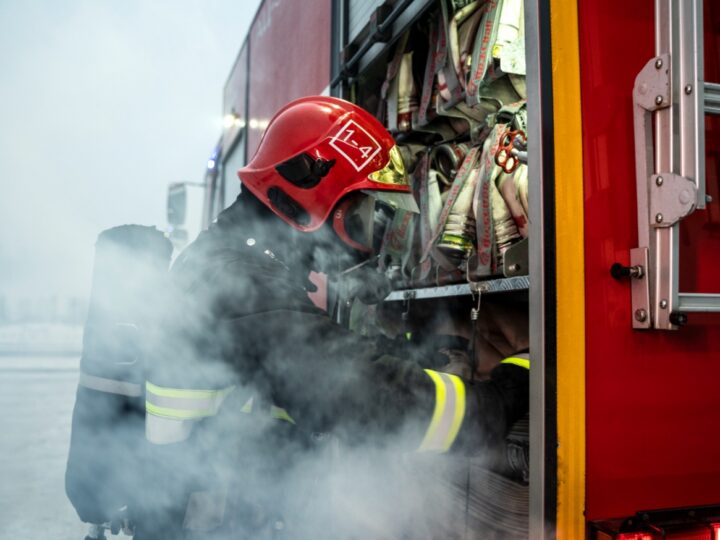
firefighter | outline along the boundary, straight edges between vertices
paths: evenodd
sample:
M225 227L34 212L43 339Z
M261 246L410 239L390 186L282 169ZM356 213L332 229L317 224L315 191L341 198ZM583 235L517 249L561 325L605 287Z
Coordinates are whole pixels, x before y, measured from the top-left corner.
M307 97L289 103L272 118L252 162L238 171L243 193L176 261L171 271L174 300L160 324L151 354L152 365L146 386L146 436L156 455L146 476L148 484L146 512L138 521L137 539L192 537L214 530L218 537L260 537L261 524L270 523L275 535L284 527L282 469L301 453L313 450L317 435L331 433L348 446L397 439L403 449L431 453L479 451L502 441L511 425L527 413L529 360L523 355L503 360L487 380L471 384L455 375L427 369L379 349L376 344L337 325L307 297L315 288L306 277L311 270L327 272L365 257L373 248L374 201L379 198L400 206L411 195L402 160L391 136L373 116L351 103L331 97ZM289 529L288 537L304 537Z

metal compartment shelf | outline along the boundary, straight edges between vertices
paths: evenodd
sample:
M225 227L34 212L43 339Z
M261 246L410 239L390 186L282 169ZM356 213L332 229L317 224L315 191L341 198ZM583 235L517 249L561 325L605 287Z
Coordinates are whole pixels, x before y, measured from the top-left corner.
M483 294L518 291L525 291L529 289L529 276L518 276L509 278L493 279L483 281L445 286L410 289L393 291L384 300L385 302L394 301L427 299L468 295L478 293Z

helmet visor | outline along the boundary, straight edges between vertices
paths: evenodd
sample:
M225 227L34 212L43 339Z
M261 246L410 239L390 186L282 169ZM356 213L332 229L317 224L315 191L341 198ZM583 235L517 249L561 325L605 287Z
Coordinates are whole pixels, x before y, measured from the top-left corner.
M390 151L388 163L383 168L368 175L368 179L372 181L380 184L400 186L409 186L409 180L405 170L404 162L397 146L393 146Z

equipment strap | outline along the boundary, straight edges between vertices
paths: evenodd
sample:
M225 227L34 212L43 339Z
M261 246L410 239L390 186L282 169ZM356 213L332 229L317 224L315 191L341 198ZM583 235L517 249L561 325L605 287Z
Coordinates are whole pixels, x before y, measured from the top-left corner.
M397 85L393 83L397 77L407 44L409 36L409 32L405 32L396 45L393 57L387 68L386 74L386 78L381 87L380 96L380 109L377 116L382 122L384 118L387 127L392 130L396 129L398 104ZM392 95L389 96L391 85L393 89Z
M452 65L459 83L463 90L465 89L465 80L464 71L462 63L463 57L459 34L459 27L469 19L477 10L479 2L475 1L470 3L455 12L450 22L448 32L448 37L449 53L448 63Z
M419 230L421 247L430 244L437 219L437 214L441 205L439 186L437 184L437 174L429 169L430 158L429 153L425 152L420 159L413 174L413 184L419 200L420 212L420 223ZM419 276L412 276L422 281L430 274L432 267L432 262L429 257L425 257L418 263Z
M522 164L514 171L510 175L503 173L498 180L498 189L506 204L516 226L519 234L523 238L529 237L529 221L526 209L527 202L523 206L523 197L527 197L527 192L528 170L526 165Z
M496 256L496 267L501 266L506 249L527 234L528 220L520 199L522 194L520 181L523 179L515 172L516 176L510 177L503 172L502 167L494 166L491 180L490 193L493 225L495 230ZM508 127L521 130L525 130L527 114L525 101L521 100L502 107L491 119L494 134L499 134L501 140ZM501 141L497 140L489 150L488 159L495 159ZM516 177L518 182L516 186Z
M492 48L497 38L498 29L500 20L500 12L503 0L487 0L483 7L484 15L477 33L473 49L470 74L466 90L466 103L471 106L479 104L479 91L485 79L494 79L492 61Z
M391 222L386 230L383 238L380 259L386 270L389 267L393 266L399 269L401 274L404 278L411 278L411 260L413 253L412 249L415 229L415 219L416 213L408 210L397 208Z
M485 141L480 162L480 173L473 199L473 210L476 217L477 256L476 262L477 266L476 271L477 275L490 275L496 270L495 251L495 227L493 217L493 201L491 195L493 188L494 182L500 171L494 160L495 153L505 129L505 125L496 125Z
M444 107L450 107L461 100L463 96L463 90L459 80L449 53L449 29L450 21L447 3L441 0L442 23L439 28L438 55L442 58L441 65L438 75L438 90L441 97L445 101Z
M418 449L419 452L446 452L452 445L456 438L459 431L465 414L466 400L465 386L462 380L455 375L424 369L435 385L435 407L430 424Z
M459 69L458 76L466 87L470 72L471 66L472 52L478 29L484 13L481 7L477 6L462 24L458 28Z
M449 217L450 212L466 182L471 181L473 174L477 174L475 168L479 150L479 147L473 147L468 152L461 166L456 175L450 190L448 191L446 201L438 219L437 227L431 237L430 241L424 247L421 259L421 263L431 256L437 261L440 266L448 270L455 269L455 265L450 262L439 250L433 248L441 236Z
M101 392L127 396L130 397L138 397L142 395L142 385L125 381L100 377L88 374L84 372L80 372L78 384L82 387Z
M428 111L432 97L435 78L439 68L442 64L443 59L439 45L439 35L441 31L442 20L438 20L436 24L431 23L429 33L429 43L428 56L426 62L425 71L418 113L417 126L424 126L428 121Z

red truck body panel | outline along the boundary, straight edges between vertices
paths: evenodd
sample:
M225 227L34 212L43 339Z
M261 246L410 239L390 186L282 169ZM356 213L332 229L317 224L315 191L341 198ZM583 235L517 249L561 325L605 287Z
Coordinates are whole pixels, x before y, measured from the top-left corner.
M224 156L228 152L235 142L237 136L243 127L247 125L246 108L248 71L247 67L248 57L248 46L246 40L239 52L235 63L224 88L223 105L223 116L234 115L238 120L232 125L226 126L223 133L222 142L222 152Z
M690 315L690 325L675 332L631 330L630 283L612 280L609 270L614 261L629 264L629 250L638 246L632 92L635 76L654 53L654 5L652 1L588 0L578 2L582 101L585 216L587 460L586 465L586 516L589 520L631 515L639 510L720 503L720 330L720 315ZM681 291L719 292L720 238L720 198L717 173L719 132L711 128L707 141L707 190L716 199L706 211L697 211L683 226L680 255L689 259L681 268ZM720 81L718 69L718 7L706 2L706 41L706 81ZM557 223L558 227L573 226L569 223Z
M250 30L249 37L250 58L249 105L249 120L247 156L249 161L256 151L266 124L279 108L295 98L322 93L330 82L331 0L266 0L260 8Z

